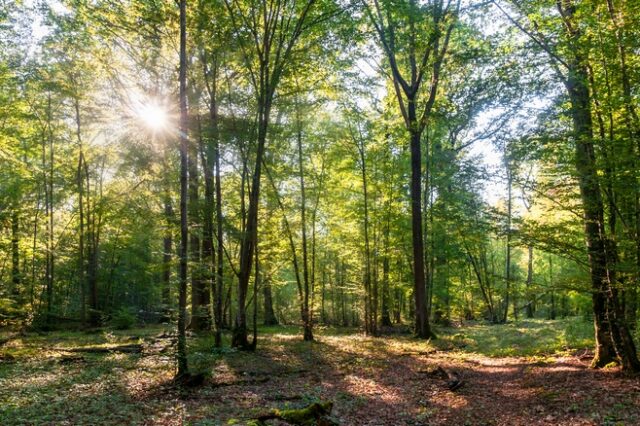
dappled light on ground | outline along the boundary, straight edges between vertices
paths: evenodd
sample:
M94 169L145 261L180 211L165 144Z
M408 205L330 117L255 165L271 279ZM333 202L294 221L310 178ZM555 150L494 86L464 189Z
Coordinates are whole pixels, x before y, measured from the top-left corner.
M409 335L368 337L358 332L334 334L330 328L317 333L317 342L303 342L297 328L290 327L262 332L259 347L252 353L225 348L214 350L210 335L190 339L190 363L209 375L202 386L185 390L175 387L171 380L175 372L172 335L159 328L149 328L110 335L74 333L27 336L0 350L5 360L11 353L22 354L16 360L3 363L0 369L0 419L3 424L33 424L69 422L73 424L245 424L251 419L270 410L302 407L317 401L333 401L332 417L341 425L564 425L638 424L640 420L640 384L637 378L623 376L617 367L596 371L588 369L589 353L584 347L557 343L564 340L560 325L536 320L515 326L511 324L496 326L477 324L468 327L439 329L440 338L429 342L416 340ZM131 341L132 334L144 345L143 353L66 353L63 349L123 344ZM455 391L448 390L443 380L432 373L438 367L456 371L464 381L464 386ZM521 340L522 346L512 348L512 356L499 356L494 349L502 344ZM57 355L38 356L34 348L56 347ZM580 326L570 320L564 323L575 328Z

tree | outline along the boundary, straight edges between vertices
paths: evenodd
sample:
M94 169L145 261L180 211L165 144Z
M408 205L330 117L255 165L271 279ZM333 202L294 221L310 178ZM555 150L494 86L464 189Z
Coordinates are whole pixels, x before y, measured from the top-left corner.
M255 157L251 174L247 216L241 243L239 259L238 306L234 327L232 346L251 350L247 337L247 327L245 306L258 232L258 215L262 169L274 97L283 74L291 64L292 52L304 31L309 29L310 13L316 0L308 0L302 3L279 0L275 2L232 0L225 0L237 41L241 49L245 68L249 75L256 99L257 119L257 128Z
M391 77L400 110L410 139L411 161L411 202L414 292L416 315L415 333L419 338L429 338L433 336L429 323L426 298L429 291L426 287L425 273L421 186L422 178L422 134L431 116L438 92L441 69L448 51L451 35L454 30L461 2L444 4L444 2L436 1L421 5L412 0L397 5L387 2L364 3L367 15L374 28L391 72ZM428 89L424 89L423 81L430 80Z
M179 4L180 16L180 44L179 67L179 94L180 116L179 132L180 148L180 246L179 256L180 258L179 269L178 342L176 355L178 366L176 378L181 379L188 377L189 373L187 356L186 337L187 270L188 254L188 210L187 206L188 188L188 121L186 75L187 71L186 32L187 21L186 16L186 0L180 0Z
M592 365L596 367L601 367L613 361L619 356L625 368L636 371L640 369L640 362L637 357L635 346L627 325L624 321L615 286L615 272L613 266L615 262L615 243L607 235L604 219L604 206L600 180L598 176L593 124L592 101L592 93L590 87L588 53L589 45L586 40L578 12L580 5L571 0L558 1L556 5L562 37L557 43L553 44L535 21L527 28L509 15L498 3L494 2L507 17L515 25L548 55L554 69L564 86L570 104L568 113L572 121L572 141L575 147L575 171L579 186L584 216L584 226L592 287L592 298L596 339L596 353Z

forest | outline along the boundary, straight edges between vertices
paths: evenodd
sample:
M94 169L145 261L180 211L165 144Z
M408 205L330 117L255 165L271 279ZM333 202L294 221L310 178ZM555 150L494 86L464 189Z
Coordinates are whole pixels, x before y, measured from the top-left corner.
M0 424L7 425L607 425L640 425L640 128L640 0L0 0Z

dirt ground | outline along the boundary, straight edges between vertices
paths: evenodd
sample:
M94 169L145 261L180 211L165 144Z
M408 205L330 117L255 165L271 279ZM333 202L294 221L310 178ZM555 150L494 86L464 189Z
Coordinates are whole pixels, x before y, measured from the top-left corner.
M411 344L389 344L351 337L339 338L326 337L307 352L299 353L295 360L283 352L266 351L255 357L256 361L232 372L223 367L219 369L219 380L226 376L226 383L231 383L239 377L259 378L270 377L263 383L226 386L221 387L204 400L223 411L230 407L245 407L249 412L258 407L281 407L283 401L301 401L310 393L315 399L334 401L333 417L341 424L348 425L640 425L640 379L623 376L616 368L598 372L588 368L589 354L583 351L572 356L536 358L513 357L491 358L481 355L447 351L414 350ZM465 384L456 391L449 391L444 379L431 373L438 366L460 375ZM195 411L202 400L196 396L185 400L186 412ZM344 339L350 339L349 345L344 345Z
M213 351L210 338L192 339L190 361L191 369L207 372L203 385L188 389L176 388L171 382L175 369L171 336L158 335L159 329L108 334L108 343L102 337L52 336L25 337L5 344L0 354L0 423L4 425L23 424L57 424L241 425L270 410L303 407L318 401L333 401L332 419L342 425L640 425L640 378L625 375L616 367L597 371L589 369L590 353L584 349L568 349L560 353L524 356L489 356L443 339L440 343L422 342L403 335L373 338L357 333L318 333L316 343L304 343L295 332L271 332L261 335L257 351L252 353L229 350ZM129 343L135 339L145 347L142 353L77 354L68 350L79 346ZM434 372L439 367L457 373L465 383L460 389L450 392L444 378Z

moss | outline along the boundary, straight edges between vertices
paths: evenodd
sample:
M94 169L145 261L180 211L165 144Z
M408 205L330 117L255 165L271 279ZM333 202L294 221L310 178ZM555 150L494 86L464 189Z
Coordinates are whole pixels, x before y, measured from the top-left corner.
M334 423L326 417L330 414L333 406L333 402L325 402L323 403L314 403L304 408L298 409L276 410L267 415L261 416L249 424L258 425L265 425L265 420L277 419L296 426L306 426L329 425Z
M306 426L312 426L316 424L318 418L331 412L333 406L333 402L326 402L324 403L315 403L305 408L301 409L277 410L276 413L282 420L295 425Z

